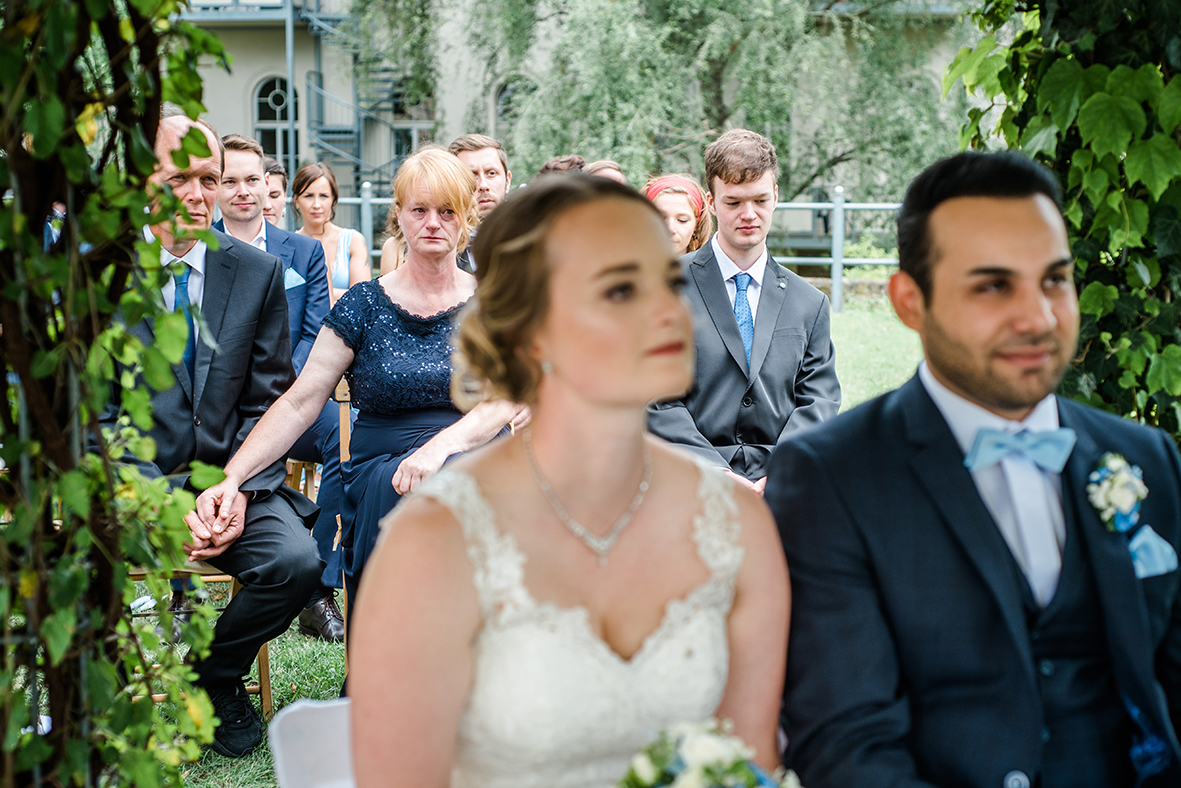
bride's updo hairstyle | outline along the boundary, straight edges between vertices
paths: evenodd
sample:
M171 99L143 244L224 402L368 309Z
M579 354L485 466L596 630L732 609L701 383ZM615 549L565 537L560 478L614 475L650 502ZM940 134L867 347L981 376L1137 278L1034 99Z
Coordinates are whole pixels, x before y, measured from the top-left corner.
M465 411L487 398L534 405L542 373L538 361L531 356L531 342L546 318L549 305L549 279L554 261L547 258L547 240L554 223L570 209L601 200L623 200L636 205L636 210L648 211L663 224L663 218L654 205L630 187L605 178L578 174L542 175L525 188L515 191L482 222L472 247L476 266L477 292L463 312L458 329L453 363L452 394L456 406Z
M395 240L397 252L395 268L400 267L407 253L406 241L398 220L400 209L417 197L424 189L436 204L447 206L454 210L459 220L460 232L457 241L457 251L467 248L472 231L479 222L477 201L475 195L477 184L474 176L466 165L447 149L437 145L429 145L418 149L400 165L393 183L393 201L388 212L386 228L388 234Z

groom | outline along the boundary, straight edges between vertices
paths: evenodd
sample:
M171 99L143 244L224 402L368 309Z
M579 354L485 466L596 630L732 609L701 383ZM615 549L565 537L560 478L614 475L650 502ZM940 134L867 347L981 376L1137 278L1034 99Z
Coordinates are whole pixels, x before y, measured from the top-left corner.
M1108 788L1181 785L1181 754L1175 728L1181 717L1181 610L1176 552L1181 542L1181 459L1168 435L1053 395L1075 349L1080 317L1058 183L1048 170L1019 155L965 153L935 164L911 183L898 219L900 271L890 280L890 298L901 320L921 336L926 362L905 386L780 445L771 459L766 496L777 519L792 578L793 610L783 714L789 744L787 759L808 787ZM1087 482L1112 454L1142 471L1142 486L1125 466L1115 480L1133 479L1124 500L1106 491L1089 500ZM1138 502L1138 517L1100 512L1096 504Z

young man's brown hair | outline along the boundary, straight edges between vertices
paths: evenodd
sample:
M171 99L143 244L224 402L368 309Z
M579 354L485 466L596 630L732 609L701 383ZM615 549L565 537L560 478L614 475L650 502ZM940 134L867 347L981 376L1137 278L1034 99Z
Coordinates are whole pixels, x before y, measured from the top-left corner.
M766 136L743 129L733 129L724 133L706 149L704 156L705 164L706 188L712 195L714 186L714 178L720 178L724 183L737 185L757 180L770 170L778 181L778 164L774 146Z
M454 155L464 151L476 151L491 147L497 151L504 173L508 173L507 157L505 149L500 141L483 134L465 134L458 137L448 146L448 150Z

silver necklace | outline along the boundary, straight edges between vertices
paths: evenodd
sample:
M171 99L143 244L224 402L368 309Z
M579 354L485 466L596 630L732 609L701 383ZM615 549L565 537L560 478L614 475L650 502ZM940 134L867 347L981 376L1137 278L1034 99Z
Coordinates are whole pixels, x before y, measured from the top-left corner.
M521 434L525 456L539 484L544 496L560 521L575 536L597 555L600 565L605 566L607 562L607 554L614 546L623 530L631 520L643 502L650 485L652 473L652 461L647 445L643 447L644 472L636 494L627 509L617 520L609 532L603 536L597 536L571 517L554 493L549 483L540 470L531 445L531 431L526 427Z

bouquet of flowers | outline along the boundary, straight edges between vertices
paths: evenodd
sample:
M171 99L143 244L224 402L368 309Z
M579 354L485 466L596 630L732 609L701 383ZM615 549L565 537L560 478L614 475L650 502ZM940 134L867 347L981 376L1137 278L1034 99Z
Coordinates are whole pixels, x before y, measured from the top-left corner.
M711 719L701 723L677 725L661 733L657 740L634 756L627 774L618 784L618 788L657 788L665 785L674 788L728 788L740 786L747 788L802 788L794 772L789 771L778 780L749 760L755 753L737 737L732 735L729 720L722 723Z

